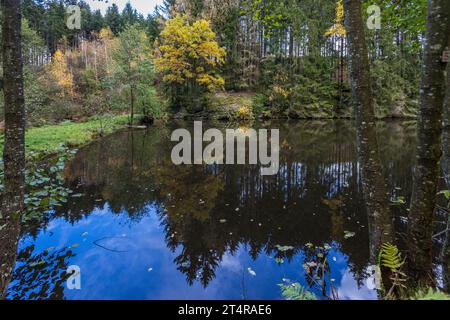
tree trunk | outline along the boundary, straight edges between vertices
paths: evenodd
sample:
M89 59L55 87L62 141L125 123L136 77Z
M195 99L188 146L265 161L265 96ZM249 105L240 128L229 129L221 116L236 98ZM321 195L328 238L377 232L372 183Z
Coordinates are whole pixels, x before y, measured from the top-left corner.
M443 156L442 167L447 190L450 190L450 63L447 63L447 85L445 98L444 105L444 122L443 145ZM443 270L442 270L444 282L444 289L450 292L450 228L450 213L447 219L447 230L444 243L443 245L441 257L443 265ZM450 43L448 47L450 48Z
M447 75L446 86L446 90L444 102L444 128L447 133L450 129L450 62L448 62L447 65L447 72L446 70ZM449 48L450 50L450 36L448 40L449 43L447 48ZM449 152L450 154L450 150L448 150L444 148L444 152Z
M25 117L23 83L23 65L21 49L21 2L16 0L2 0L1 5L3 17L2 30L4 86L5 132L5 142L3 154L4 166L4 191L0 216L0 299L5 297L6 291L15 263L20 226L20 218L24 209L25 161L24 135L25 131Z
M361 0L344 0L345 19L348 38L349 58L351 73L352 98L356 116L358 160L360 164L363 189L368 213L369 227L371 232L370 250L372 263L376 263L380 247L384 243L392 241L392 222L388 199L387 187L384 179L376 133L376 126L370 78L370 73L368 57L368 51L365 39L365 31L362 17Z
M135 95L134 97L135 91L133 85L131 85L130 88L130 126L133 126L134 124L134 113Z
M445 86L444 70L445 66L441 59L443 51L447 43L450 32L450 15L450 0L428 0L427 11L427 27L422 72L421 97L418 126L418 145L416 153L416 160L411 207L409 216L408 235L408 244L409 248L408 263L412 279L419 285L429 285L433 283L431 274L432 266L432 224L436 203L437 188L440 170L439 165L442 153L441 145L442 123L442 116Z

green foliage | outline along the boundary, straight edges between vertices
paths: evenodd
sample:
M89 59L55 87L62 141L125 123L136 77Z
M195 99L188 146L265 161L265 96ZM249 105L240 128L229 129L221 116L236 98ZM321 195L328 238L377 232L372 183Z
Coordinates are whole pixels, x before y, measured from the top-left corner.
M407 64L400 61L393 61L375 60L371 69L372 85L374 96L376 116L379 118L390 117L394 117L415 116L418 104L419 88L419 70L403 70L405 76L401 76L402 66Z
M64 186L64 179L62 173L64 167L64 163L77 151L67 149L63 144L56 151L57 155L52 160L48 161L43 165L38 159L39 155L33 154L31 155L34 159L30 164L26 171L26 181L27 191L25 197L25 212L22 216L23 223L30 223L41 219L43 214L56 207L61 206L68 201L69 196L74 192Z
M385 243L387 244L383 244L380 250L379 257L379 265L387 268L393 272L398 272L404 264L404 262L401 256L400 252L396 246L389 243Z
M154 68L151 56L151 49L148 37L142 28L137 25L127 26L119 35L118 44L113 53L114 67L114 76L113 81L118 88L122 88L122 91L129 103L131 117L130 122L132 125L134 114L138 106L146 110L147 104L142 100L149 98L149 89L153 80Z
M63 205L74 192L64 186L64 180L62 172L64 168L64 164L77 150L70 150L63 145L61 145L53 151L57 154L46 161L41 161L45 154L31 153L27 154L32 160L29 162L25 172L26 182L25 207L25 211L22 215L22 222L26 225L38 221L43 218L43 214L55 208ZM0 160L0 193L4 188L4 177L3 164Z
M310 300L317 300L317 298L315 294L308 291L302 286L298 283L294 283L292 284L279 284L280 288L281 288L283 297L287 300L297 300L301 301Z
M383 288L385 291L385 300L400 298L399 297L405 296L404 290L407 288L405 284L407 280L407 275L403 272L401 270L405 263L405 261L402 257L400 252L396 246L390 243L386 243L381 246L378 261L378 265L380 269L383 274L389 273L390 283L390 288Z
M51 154L57 152L61 144L71 147L74 146L79 146L89 142L96 138L98 130L101 126L101 121L106 118L110 120L104 128L105 133L110 133L125 126L127 122L127 116L105 116L93 118L86 122L82 123L65 122L58 125L38 127L29 129L26 133L26 149L28 154L33 153L39 153ZM0 149L3 153L3 146L4 136L0 134Z
M404 205L406 204L406 202L405 197L401 196L397 196L399 197L395 197L391 199L391 205L397 206Z
M450 200L450 190L445 190L441 191L437 194L442 195L448 200Z
M364 6L365 8L370 5L377 5L382 8L381 12L382 16L383 30L384 33L392 33L400 30L407 39L404 43L408 50L412 50L415 51L420 50L420 43L419 41L420 37L424 35L426 27L426 14L427 0L415 0L403 1L400 6L395 1L389 0L373 0L369 1L364 1Z
M339 94L336 84L332 82L328 75L331 71L327 65L326 60L320 62L305 58L300 58L295 61L294 65L287 63L278 63L272 59L267 59L262 63L260 81L265 98L264 104L265 108L258 107L259 109L268 110L274 115L295 118L307 118L334 117L334 107L337 103ZM261 107L261 96L259 103Z
M434 290L431 288L429 288L428 291L424 291L420 290L413 299L414 300L431 300L448 301L450 300L450 296L449 295L444 293L439 290Z

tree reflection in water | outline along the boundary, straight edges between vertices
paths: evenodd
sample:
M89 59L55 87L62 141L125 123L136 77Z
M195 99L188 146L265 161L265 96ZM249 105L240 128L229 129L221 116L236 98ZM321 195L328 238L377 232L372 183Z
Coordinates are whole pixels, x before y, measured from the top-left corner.
M13 280L9 288L7 299L48 300L64 300L64 289L69 276L66 272L69 265L69 260L75 256L70 248L57 249L51 248L38 253L35 252L35 247L32 245L21 250L18 254L17 259L17 264L13 276Z
M226 255L235 255L243 249L255 260L263 256L287 263L293 262L295 257L301 257L306 262L322 262L310 249L329 246L345 255L347 268L361 287L370 276L370 267L374 262L373 244L383 221L368 218L361 177L361 167L357 159L355 132L350 122L310 121L282 124L274 122L261 125L270 128L280 128L281 149L279 174L262 178L259 166L174 166L170 160L171 147L170 136L173 129L182 127L193 128L191 123L173 123L165 127L156 127L149 131L121 132L83 148L66 167L65 174L68 185L83 197L73 199L44 220L42 225L26 230L23 235L38 235L48 222L59 216L72 224L89 218L96 209L105 208L113 215L127 214L129 225L137 225L150 214L149 206L156 208L157 215L164 230L166 246L175 254L174 263L177 269L186 276L188 284L194 285L197 281L206 287L217 277L216 273ZM385 179L392 194L404 196L407 203L411 192L413 156L415 143L414 124L394 123L377 124L378 139L384 143L380 145L381 161L385 169ZM406 231L405 217L407 213L406 206L393 208L396 234L400 235ZM317 283L309 283L325 296L333 297L331 279L327 279L325 289L317 287ZM333 273L334 261L329 259L324 275ZM307 279L306 271L299 263L298 273ZM346 231L355 233L355 237L345 237Z

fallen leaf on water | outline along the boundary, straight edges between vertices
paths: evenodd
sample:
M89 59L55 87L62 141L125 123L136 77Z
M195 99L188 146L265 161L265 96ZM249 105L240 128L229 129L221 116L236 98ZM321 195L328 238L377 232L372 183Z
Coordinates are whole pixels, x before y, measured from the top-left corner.
M284 252L292 250L296 249L295 248L291 246L285 246L277 245L276 247L279 251Z
M356 234L355 232L345 231L344 232L344 238L347 239L353 238Z

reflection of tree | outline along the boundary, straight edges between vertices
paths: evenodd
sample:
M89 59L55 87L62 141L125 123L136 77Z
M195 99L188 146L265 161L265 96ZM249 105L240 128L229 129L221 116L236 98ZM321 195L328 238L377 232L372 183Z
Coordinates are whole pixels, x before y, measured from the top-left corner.
M163 197L161 200L167 212L173 220L196 219L202 221L209 220L210 214L216 203L218 194L223 188L223 180L221 176L211 175L203 166L176 166L171 163L160 163L154 170L154 177L157 182L158 193Z
M306 245L304 252L305 257L303 266L305 270L307 282L310 288L316 288L320 290L323 297L326 297L333 300L339 300L338 293L333 283L329 258L331 247L327 244L323 247L315 247L311 245Z
M369 260L369 235L367 231L368 219L365 212L360 173L355 150L354 129L349 122L305 122L271 125L280 128L283 145L280 156L280 171L276 176L261 177L259 166L174 166L170 160L171 145L168 132L157 127L149 131L121 132L82 149L66 168L65 175L71 187L84 196L72 198L68 204L57 211L55 216L61 216L73 223L88 215L96 208L102 208L107 204L113 213L127 213L132 221L137 221L149 212L148 205L155 206L164 228L168 247L178 254L175 262L179 270L185 274L189 283L194 283L198 278L205 287L215 277L215 273L225 253L235 254L238 248L245 248L254 259L263 254L289 261L309 243L320 246L334 241L348 258L350 269L359 283L368 276L365 271ZM401 186L406 193L411 183L409 170L412 160L407 149L400 156L397 145L411 146L401 130L392 130L392 126L380 127L379 135L397 142L383 150L384 160L404 174L389 174L388 179L389 187ZM358 231L353 239L344 239L344 230ZM295 249L281 252L277 246L289 246Z
M58 250L54 249L48 249L40 253L35 253L34 246L29 246L20 251L17 258L17 266L14 272L12 281L8 291L7 299L46 300L60 300L64 299L64 289L65 283L69 276L66 272L69 265L69 259L75 256L72 251L68 248Z
M16 262L16 256L18 245L18 241L20 230L19 219L17 216L16 218L0 219L0 254L1 258L0 261L0 300L4 298L7 292L7 288L9 284L14 266Z
M361 3L357 1L344 1L344 5L350 62L352 95L352 100L356 118L356 133L358 162L361 168L361 179L368 219L371 263L375 264L382 244L390 242L393 238L393 230L391 213L388 201L388 194L379 149L377 138L373 96L371 85L371 80L365 32L361 10Z

